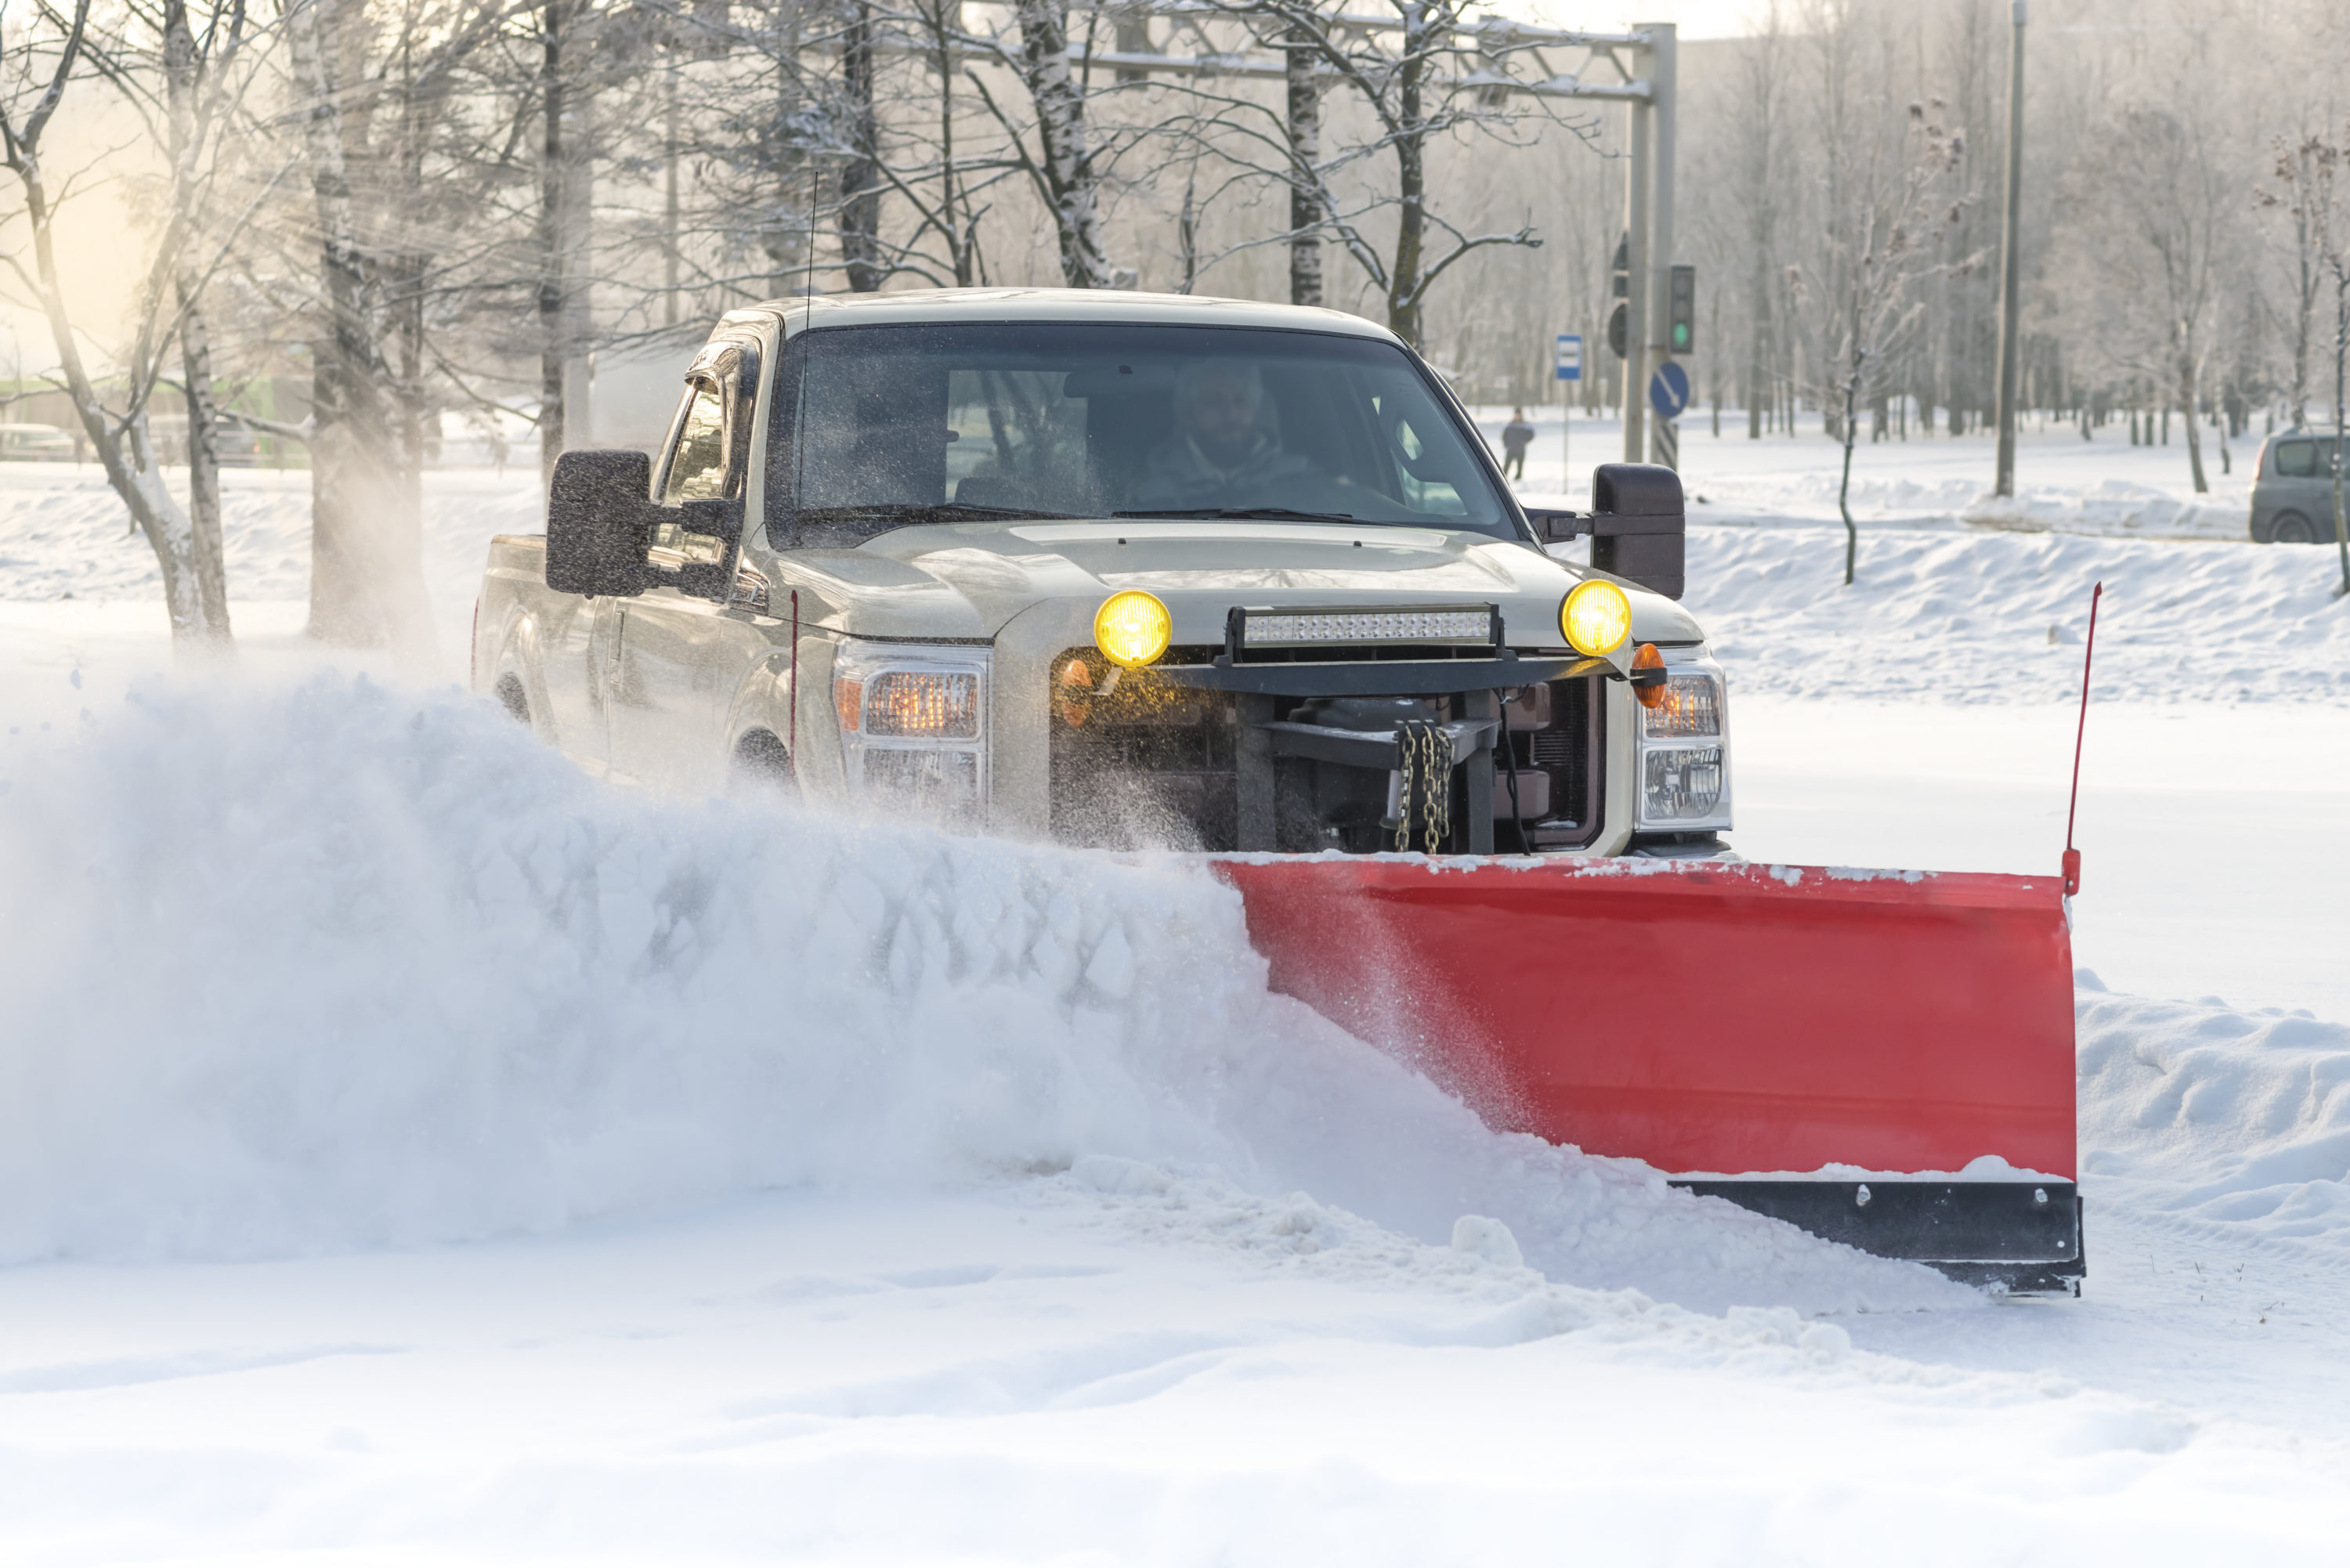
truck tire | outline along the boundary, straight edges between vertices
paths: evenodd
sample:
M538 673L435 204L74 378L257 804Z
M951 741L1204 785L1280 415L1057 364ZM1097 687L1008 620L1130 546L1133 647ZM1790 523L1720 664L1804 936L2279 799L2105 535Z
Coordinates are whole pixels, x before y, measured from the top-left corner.
M2288 544L2313 544L2316 542L2315 533L2311 522L2297 512L2279 513L2272 523L2271 542Z
M797 798L797 783L789 750L779 737L766 730L756 730L745 733L735 744L730 769L730 791L738 796L790 799Z
M499 679L494 689L495 696L511 718L526 728L533 727L527 695L519 678L510 673Z

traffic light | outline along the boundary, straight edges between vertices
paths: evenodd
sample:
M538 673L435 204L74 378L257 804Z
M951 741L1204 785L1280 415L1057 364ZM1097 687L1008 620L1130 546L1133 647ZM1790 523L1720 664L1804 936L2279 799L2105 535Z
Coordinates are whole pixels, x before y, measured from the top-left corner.
M1667 321L1669 351L1675 354L1687 354L1693 348L1696 308L1695 269L1693 265L1676 265L1670 267Z
M1620 240L1612 262L1612 295L1617 302L1611 311L1607 328L1607 340L1611 352L1620 359L1627 357L1627 347L1629 277L1628 234Z

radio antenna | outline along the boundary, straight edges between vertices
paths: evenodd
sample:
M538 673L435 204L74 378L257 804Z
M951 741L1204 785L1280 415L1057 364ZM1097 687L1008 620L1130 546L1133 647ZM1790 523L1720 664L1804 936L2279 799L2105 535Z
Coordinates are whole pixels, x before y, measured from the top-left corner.
M2082 697L2067 821L2067 832L2062 864L2064 892L2067 898L2077 894L2080 885L2081 857L2073 843L2083 744L2085 738L2098 604L2102 594L2101 580L2093 587L2092 605L2085 652Z

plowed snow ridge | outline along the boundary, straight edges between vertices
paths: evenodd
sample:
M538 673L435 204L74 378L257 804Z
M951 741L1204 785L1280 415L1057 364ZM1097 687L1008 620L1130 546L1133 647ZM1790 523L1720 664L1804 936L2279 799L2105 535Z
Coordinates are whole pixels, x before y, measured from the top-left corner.
M2335 1260L2350 1262L2350 1028L2296 1011L2232 1009L2215 998L2191 1004L2109 994L2086 975L2078 1000L2081 1144L2092 1201L2116 1201L2149 1222L2203 1231L2233 1230Z
M856 1188L997 1178L1100 1155L1223 1175L1261 1194L1296 1189L1440 1245L1464 1212L1503 1219L1534 1265L1574 1285L1638 1288L1691 1306L1906 1307L1972 1299L1923 1270L1865 1257L1721 1204L1671 1191L1648 1168L1495 1134L1425 1081L1265 988L1233 894L1182 862L1136 863L757 806L658 800L597 785L473 698L398 695L369 682L326 676L288 692L184 682L151 689L74 734L13 736L0 757L9 809L0 818L0 979L13 1012L0 1056L0 1257L235 1257L483 1237L798 1184Z

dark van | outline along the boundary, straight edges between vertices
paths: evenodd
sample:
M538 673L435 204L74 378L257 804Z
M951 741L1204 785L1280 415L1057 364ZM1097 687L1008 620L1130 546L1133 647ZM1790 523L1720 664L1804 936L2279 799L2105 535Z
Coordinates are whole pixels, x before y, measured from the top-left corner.
M2289 431L2271 436L2263 446L2251 494L2250 532L2252 541L2265 543L2331 543L2334 538L2333 464L2334 441L2332 436L2315 436L2304 431Z

